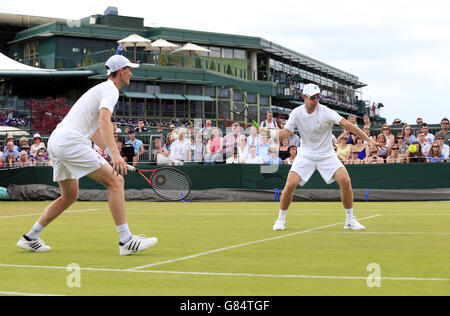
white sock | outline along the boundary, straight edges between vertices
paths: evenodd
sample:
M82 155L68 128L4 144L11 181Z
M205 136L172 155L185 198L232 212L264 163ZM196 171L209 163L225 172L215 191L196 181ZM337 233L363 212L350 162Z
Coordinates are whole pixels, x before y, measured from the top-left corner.
M349 220L353 218L353 208L349 209L345 209L345 213L346 213L347 220Z
M281 210L280 208L279 213L279 215L278 220L282 222L285 222L286 220L286 218L287 210Z
M131 239L132 235L129 229L128 224L126 224L122 225L116 226L117 232L119 233L120 243L124 245L125 244Z
M38 223L40 222L36 222L28 234L26 234L27 237L33 240L34 240L38 239L40 234L44 228L43 226Z

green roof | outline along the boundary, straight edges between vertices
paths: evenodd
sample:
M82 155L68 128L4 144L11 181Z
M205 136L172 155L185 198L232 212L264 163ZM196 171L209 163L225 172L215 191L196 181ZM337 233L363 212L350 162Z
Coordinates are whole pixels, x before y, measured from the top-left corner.
M209 96L205 96L191 95L183 95L185 96L187 100L192 101L214 101L214 99Z
M135 98L150 99L154 99L156 98L154 94L149 93L135 92L124 91L123 93L126 97Z

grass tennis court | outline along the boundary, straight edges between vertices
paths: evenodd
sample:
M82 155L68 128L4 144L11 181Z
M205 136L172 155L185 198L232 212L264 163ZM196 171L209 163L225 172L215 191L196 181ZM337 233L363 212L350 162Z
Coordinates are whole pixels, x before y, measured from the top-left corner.
M355 203L355 214L367 230L363 232L350 232L343 229L345 216L340 203L293 203L287 218L287 231L274 233L271 228L278 214L278 203L159 203L127 202L128 222L133 233L159 237L159 242L153 249L127 257L118 256L118 237L106 203L90 202L77 202L40 235L53 250L48 253L28 253L15 245L22 234L27 233L49 202L0 202L0 294L99 295L215 296L381 295L448 295L450 291L450 202L434 202ZM79 287L69 287L67 281L75 270L67 271L69 264L79 265ZM379 269L367 269L375 264Z

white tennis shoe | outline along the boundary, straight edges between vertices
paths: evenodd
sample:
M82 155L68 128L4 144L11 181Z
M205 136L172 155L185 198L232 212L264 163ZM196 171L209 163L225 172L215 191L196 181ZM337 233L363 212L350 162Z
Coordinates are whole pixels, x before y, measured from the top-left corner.
M144 235L133 235L131 239L125 244L119 243L120 256L127 256L132 254L136 252L140 252L150 248L154 246L158 241L158 239L154 237L148 238Z
M284 231L286 229L285 226L285 222L281 221L282 220L277 219L273 227L273 230L276 231Z
M45 244L43 240L39 238L35 240L32 240L25 235L24 234L18 242L17 241L17 246L23 249L34 252L47 252L51 250L51 247L46 245Z
M349 230L353 230L357 231L364 230L367 229L361 224L357 221L356 217L352 217L351 219L346 221L346 223L344 227L344 229Z

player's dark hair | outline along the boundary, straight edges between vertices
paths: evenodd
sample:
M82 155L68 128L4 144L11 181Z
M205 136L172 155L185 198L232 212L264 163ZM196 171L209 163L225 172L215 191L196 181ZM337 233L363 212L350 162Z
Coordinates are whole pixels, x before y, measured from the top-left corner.
M114 78L116 78L118 74L118 71L114 71L116 72L111 72L109 75L109 77ZM107 66L105 66L106 70L109 71L109 67Z

